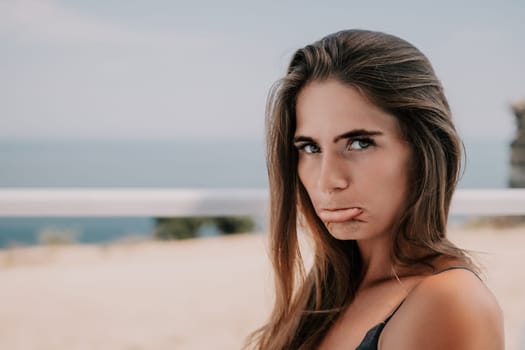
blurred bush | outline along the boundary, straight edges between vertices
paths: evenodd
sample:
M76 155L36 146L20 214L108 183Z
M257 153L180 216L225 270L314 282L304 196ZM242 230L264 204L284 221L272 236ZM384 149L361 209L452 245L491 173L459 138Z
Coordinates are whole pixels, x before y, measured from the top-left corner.
M38 242L43 245L57 245L72 244L78 242L80 234L77 230L51 227L47 227L38 232Z
M485 216L483 217L475 217L466 222L466 227L471 228L481 228L486 227L499 229L516 227L525 225L525 216Z
M169 218L156 218L154 234L155 238L163 240L192 238L201 236L201 229L205 226L210 226L215 227L220 234L229 234L245 232L253 232L255 228L255 223L254 218L242 216L234 217L191 217Z

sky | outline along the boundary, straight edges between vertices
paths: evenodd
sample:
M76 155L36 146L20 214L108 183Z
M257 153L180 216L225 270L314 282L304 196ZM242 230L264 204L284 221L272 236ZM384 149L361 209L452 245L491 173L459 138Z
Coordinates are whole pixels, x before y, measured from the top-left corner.
M444 1L436 2L414 1L242 1L92 0L0 0L0 139L122 139L159 140L262 139L264 132L264 108L269 87L285 72L287 63L295 50L340 29L357 28L385 31L410 41L428 56L444 86L460 133L466 138L510 138L515 132L515 122L509 103L525 98L525 7L524 1Z

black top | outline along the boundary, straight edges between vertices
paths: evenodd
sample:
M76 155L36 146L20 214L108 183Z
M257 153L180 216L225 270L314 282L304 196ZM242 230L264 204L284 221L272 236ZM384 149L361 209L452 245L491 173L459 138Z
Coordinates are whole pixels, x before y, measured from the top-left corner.
M405 299L403 299L393 312L382 322L378 324L369 330L366 334L363 340L355 350L377 350L378 346L378 342L382 331L387 323L393 316L403 303ZM453 266L448 268L447 268L433 274L436 274L450 270L457 269L464 269L472 272L476 277L480 278L473 270L468 267L464 266Z
M380 335L382 331L386 324L400 307L405 299L404 299L389 316L382 322L378 324L369 330L366 334L363 340L355 350L377 350L378 343Z

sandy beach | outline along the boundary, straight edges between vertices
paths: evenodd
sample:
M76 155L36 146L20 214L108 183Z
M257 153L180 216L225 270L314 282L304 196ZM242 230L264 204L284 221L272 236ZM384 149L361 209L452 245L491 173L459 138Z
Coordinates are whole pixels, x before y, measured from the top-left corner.
M20 350L95 349L121 350L170 349L194 350L199 349L239 349L248 334L263 323L270 310L272 295L272 280L266 253L266 234L246 234L240 235L171 242L126 242L104 245L45 246L26 248L13 248L0 251L0 349ZM522 266L525 259L525 227L498 229L486 228L450 229L449 237L461 246L478 252L477 257L485 268L487 284L496 295L505 314L507 346L509 350L525 350L525 270Z

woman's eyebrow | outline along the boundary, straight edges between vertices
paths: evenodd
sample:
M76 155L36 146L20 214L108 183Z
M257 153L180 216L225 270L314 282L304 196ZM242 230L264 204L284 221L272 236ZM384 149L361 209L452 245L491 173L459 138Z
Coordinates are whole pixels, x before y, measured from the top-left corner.
M373 131L362 129L355 129L357 130L352 130L340 135L336 136L333 141L335 143L343 139L348 139L352 138L382 135L383 133L379 131ZM315 141L312 137L304 136L298 136L294 137L294 143L307 142L315 143Z
M336 143L341 140L343 139L347 139L359 137L373 136L382 135L383 133L379 131L373 131L362 129L355 129L357 130L352 130L336 137L335 137L333 142Z
M294 138L294 143L305 142L309 142L313 143L315 142L313 138L305 136L297 136L295 137Z

